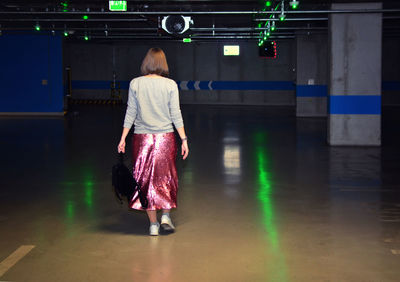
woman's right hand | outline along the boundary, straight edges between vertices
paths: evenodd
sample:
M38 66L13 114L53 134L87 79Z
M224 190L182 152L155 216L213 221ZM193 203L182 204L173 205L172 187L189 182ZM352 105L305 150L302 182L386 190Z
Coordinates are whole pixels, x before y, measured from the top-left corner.
M118 153L123 152L121 153L125 153L125 140L123 139L122 138L118 146Z
M188 147L187 140L185 140L182 142L181 149L181 154L183 158L184 161L187 157L189 153L189 149Z

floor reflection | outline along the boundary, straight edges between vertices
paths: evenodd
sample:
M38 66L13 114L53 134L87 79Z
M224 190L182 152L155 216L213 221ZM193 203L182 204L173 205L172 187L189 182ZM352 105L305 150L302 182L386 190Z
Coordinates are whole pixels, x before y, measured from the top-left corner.
M226 144L226 142L223 146L223 152L224 150L223 156L224 172L227 185L228 184L235 184L239 182L240 182L241 170L241 157L240 146L237 144Z
M242 175L241 158L241 149L242 145L239 134L238 128L233 124L228 124L224 132L224 136L222 140L223 146L223 153L222 153L224 173L224 191L227 196L235 198L238 197L240 188L236 185L240 183Z
M272 185L270 174L271 167L268 161L267 147L268 147L266 132L260 131L253 134L253 141L256 157L256 164L258 175L258 187L257 198L261 205L263 220L263 224L265 228L268 245L268 249L270 253L274 258L274 264L267 263L267 266L270 270L271 276L266 280L288 281L287 272L287 268L284 255L280 248L279 237L279 232L276 225L277 218L276 218L272 196Z

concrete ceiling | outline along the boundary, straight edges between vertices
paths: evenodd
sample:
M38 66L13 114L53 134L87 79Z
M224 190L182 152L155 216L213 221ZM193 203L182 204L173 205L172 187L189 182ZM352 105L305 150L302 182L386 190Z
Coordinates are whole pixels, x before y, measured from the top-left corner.
M261 14L265 6L265 1L148 1L128 1L128 12L115 13L108 10L108 1L100 0L83 1L75 0L66 0L54 1L36 0L28 1L15 0L13 1L0 1L0 17L1 31L8 32L19 30L34 30L34 25L39 24L42 32L49 32L53 30L57 32L68 32L68 40L81 40L86 35L95 40L179 40L183 37L190 37L194 40L200 41L217 40L258 40L260 32L265 28L265 21L259 20L269 18L271 14ZM317 33L326 33L328 25L328 13L322 12L329 10L331 2L375 2L377 1L300 0L300 5L297 14L290 13L289 0L285 0L286 21L276 21L276 29L271 35L271 39L283 39L292 38L296 32ZM193 18L194 23L190 30L182 36L173 36L165 32L160 26L162 18L174 12ZM383 4L384 14L384 35L393 36L400 36L400 0L384 0ZM281 1L272 1L272 7L278 5ZM87 20L82 19L84 15L88 16ZM316 14L315 11L323 11ZM276 14L276 18L280 15Z

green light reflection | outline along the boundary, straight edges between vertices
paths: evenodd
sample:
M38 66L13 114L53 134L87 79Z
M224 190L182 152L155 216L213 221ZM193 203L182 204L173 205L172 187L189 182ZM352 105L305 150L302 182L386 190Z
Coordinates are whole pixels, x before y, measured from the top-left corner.
M257 198L262 204L263 213L264 219L264 225L266 226L269 237L269 240L274 250L278 249L278 241L276 228L274 224L274 212L270 196L271 190L271 185L269 177L269 172L265 171L267 163L265 155L265 149L261 146L257 148L257 152L258 172L259 170L258 179L260 187L257 194Z
M68 237L73 236L76 232L74 228L73 227L75 219L76 211L76 204L73 198L73 189L74 183L72 182L62 182L62 184L65 188L63 190L63 195L65 203L64 209L65 217L64 222L66 229L66 233Z
M191 168L187 169L186 169L183 174L183 181L187 184L192 184L193 182L193 172Z
M86 181L85 184L85 203L88 208L91 209L93 208L93 187L94 183L91 181Z
M68 200L66 204L66 215L67 219L71 220L72 222L75 216L75 205L73 201L72 200Z
M65 181L61 182L63 189L64 215L64 223L66 227L68 237L69 236L73 236L76 231L74 227L78 214L81 220L82 211L81 206L86 207L86 215L91 219L95 218L94 201L94 189L95 184L93 180L93 173L88 169L83 168L82 171L81 181Z
M279 236L277 228L275 224L275 214L273 202L271 198L272 188L271 180L268 161L268 157L266 149L266 134L263 132L259 132L254 135L255 150L258 173L258 181L259 187L257 193L257 198L261 204L263 223L266 229L268 241L271 253L275 259L273 266L272 264L273 279L267 279L270 281L288 281L287 276L287 269L284 256L280 250L279 241Z
M93 174L90 168L91 167L86 167L82 169L83 177L83 191L84 195L83 197L83 201L87 209L87 213L89 217L89 218L93 219L94 215L94 192L95 184L93 180L94 178Z

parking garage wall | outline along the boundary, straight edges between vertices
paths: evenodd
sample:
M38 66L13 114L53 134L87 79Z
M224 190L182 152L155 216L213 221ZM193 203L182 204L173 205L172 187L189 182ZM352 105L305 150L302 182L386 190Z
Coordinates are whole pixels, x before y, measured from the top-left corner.
M212 42L208 43L158 42L147 43L139 42L108 43L80 42L65 42L64 49L64 65L71 67L72 85L72 98L77 99L108 99L111 95L110 87L114 71L120 84L122 98L126 100L129 81L133 78L140 75L140 64L148 49L157 46L162 48L166 54L170 70L170 77L176 81L181 89L180 93L181 103L192 104L225 104L272 105L295 105L295 44L294 40L282 40L277 42L278 58L270 59L259 57L257 42L240 42L240 56L223 56L223 47L230 43Z
M266 59L258 56L258 48L256 42L240 42L240 55L236 57L223 56L223 46L230 43L213 42L205 43L193 42L189 44L180 42L154 42L150 43L136 42L105 43L81 42L73 42L65 41L64 46L64 65L72 68L72 98L77 99L108 99L111 93L110 86L114 71L120 84L122 98L126 101L129 82L132 78L140 75L140 64L147 51L150 47L159 46L165 51L170 69L170 77L176 81L182 87L180 92L181 103L194 104L234 104L277 105L295 105L296 79L296 45L294 40L279 40L277 44L278 55L276 59ZM383 38L383 44L382 65L383 69L382 78L382 105L400 105L400 47L400 40L396 38ZM320 62L325 58L318 58L318 65L322 67L329 62ZM314 42L322 48L327 48L326 42ZM318 40L324 37L318 36Z

